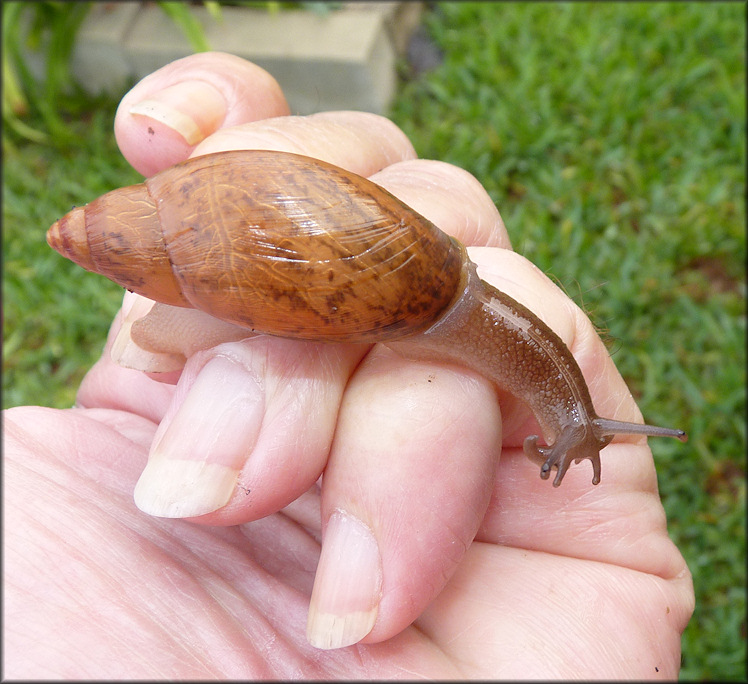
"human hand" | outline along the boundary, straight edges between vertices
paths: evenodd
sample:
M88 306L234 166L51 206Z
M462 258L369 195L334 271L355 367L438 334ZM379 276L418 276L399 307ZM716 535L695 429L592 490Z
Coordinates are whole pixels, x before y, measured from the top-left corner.
M74 676L248 676L613 677L674 677L678 671L679 637L693 608L690 575L667 535L650 452L642 440L620 441L605 448L603 482L591 488L589 468L572 468L560 489L552 489L522 453L522 439L533 430L533 420L510 397L498 396L483 379L455 367L404 360L383 347L333 346L257 337L216 347L191 355L175 387L114 365L106 353L83 382L74 410L14 409L6 414L6 529L11 550L5 571L12 587L14 661L21 671ZM634 402L587 319L535 268L512 252L503 225L490 199L470 175L446 164L417 160L410 144L393 124L368 114L335 112L306 118L286 117L286 104L272 80L254 66L225 55L203 54L172 64L140 83L124 100L115 125L122 152L147 176L190 155L237 148L284 149L327 160L375 180L467 245L484 278L532 308L561 335L579 361L600 414L630 421L639 417ZM197 147L155 119L129 113L132 103L157 98L162 116L186 132L184 113L191 115ZM131 495L150 448L149 464L138 485L139 505L161 515L194 516L187 522L147 517L133 508ZM325 652L309 647L303 636L309 595L311 638L319 645L367 644ZM324 545L313 594L311 585L324 529ZM111 328L108 349L120 331L122 315ZM34 600L42 586L46 603Z

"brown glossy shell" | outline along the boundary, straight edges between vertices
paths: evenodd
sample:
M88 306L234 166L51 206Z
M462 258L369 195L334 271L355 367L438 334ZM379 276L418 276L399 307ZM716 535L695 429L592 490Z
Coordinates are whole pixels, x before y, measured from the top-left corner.
M164 303L197 308L219 318L260 332L304 339L339 341L371 341L392 339L427 328L451 302L461 278L462 249L435 226L376 184L331 164L294 154L257 150L216 153L193 159L153 176L143 184L114 191L67 215L51 227L47 237L51 246L84 267L104 275L127 288Z

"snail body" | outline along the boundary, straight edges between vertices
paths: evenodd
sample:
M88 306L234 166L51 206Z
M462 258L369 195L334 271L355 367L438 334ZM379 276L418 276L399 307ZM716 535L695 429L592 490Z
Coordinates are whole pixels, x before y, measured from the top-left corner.
M300 155L260 150L247 150L204 155L174 166L134 186L112 191L83 207L76 208L54 224L46 234L50 246L88 270L98 272L130 290L169 305L193 308L255 332L312 341L384 343L405 353L455 362L483 374L498 386L526 402L536 416L549 447L537 446L538 435L528 436L523 446L527 456L541 464L541 478L557 468L554 486L559 485L571 462L587 458L593 463L593 484L600 480L600 451L617 433L686 437L682 431L598 418L578 365L562 340L531 311L479 278L463 246L378 185L339 167Z

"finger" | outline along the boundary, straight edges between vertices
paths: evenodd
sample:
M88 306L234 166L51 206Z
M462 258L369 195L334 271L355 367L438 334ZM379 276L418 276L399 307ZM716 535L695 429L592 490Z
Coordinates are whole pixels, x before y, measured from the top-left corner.
M346 391L323 484L322 519L326 521L322 550L310 606L308 639L319 648L339 648L362 640L377 642L395 635L415 619L449 579L479 527L492 486L496 459L501 440L501 420L491 385L481 378L458 369L408 361L386 348L376 347L357 371Z
M174 390L172 386L152 379L141 372L122 367L112 360L111 350L118 336L129 309L137 296L126 292L122 309L117 314L110 328L105 346L100 358L84 377L76 396L76 407L114 409L141 416L155 423L160 422L172 400Z
M336 111L303 116L287 116L250 122L245 124L219 130L195 149L194 156L235 149L266 149L301 154L325 161L347 169L364 176L368 176L397 161L415 158L415 151L407 137L394 123L384 117L366 112Z
M677 578L687 572L684 560L667 534L666 517L657 490L651 451L645 444L639 445L611 443L602 451L603 477L597 486L590 486L590 471L581 464L567 471L574 478L557 488L549 487L547 482L539 479L537 466L524 457L521 448L503 449L495 487L484 522L475 539L496 544L621 566L668 579Z
M236 524L263 517L287 505L311 487L322 472L330 447L342 393L349 376L368 347L361 345L324 345L260 336L243 341L223 344L192 356L186 364L169 407L154 438L147 465L135 489L135 502L142 511L160 517L184 517L207 516L200 521L210 524Z
M144 78L121 100L115 119L115 134L122 153L135 169L144 175L149 176L187 158L201 141L220 128L288 113L288 106L279 86L273 77L258 66L230 54L206 51L173 62Z
M225 322L200 310L166 305L132 293L126 294L136 299L123 318L123 322L110 349L113 361L126 368L132 368L152 373L155 380L182 369L187 358L200 351L226 342L237 341L256 336L252 332L239 326Z

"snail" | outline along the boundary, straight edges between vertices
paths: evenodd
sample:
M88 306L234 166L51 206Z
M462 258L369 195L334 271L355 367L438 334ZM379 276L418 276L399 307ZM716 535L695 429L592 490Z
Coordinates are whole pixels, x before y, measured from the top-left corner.
M82 267L101 274L128 289L167 305L193 308L255 332L297 339L336 342L384 343L396 350L457 363L481 374L528 405L536 417L548 446L538 446L538 434L524 439L524 454L541 465L540 477L547 480L552 469L558 470L552 485L559 486L570 464L589 458L593 467L593 484L600 483L600 451L617 433L686 438L685 431L598 418L580 368L561 338L527 308L479 278L463 246L374 182L328 163L296 154L246 149L196 157L157 174L138 185L117 189L69 213L51 226L46 237L50 246Z

